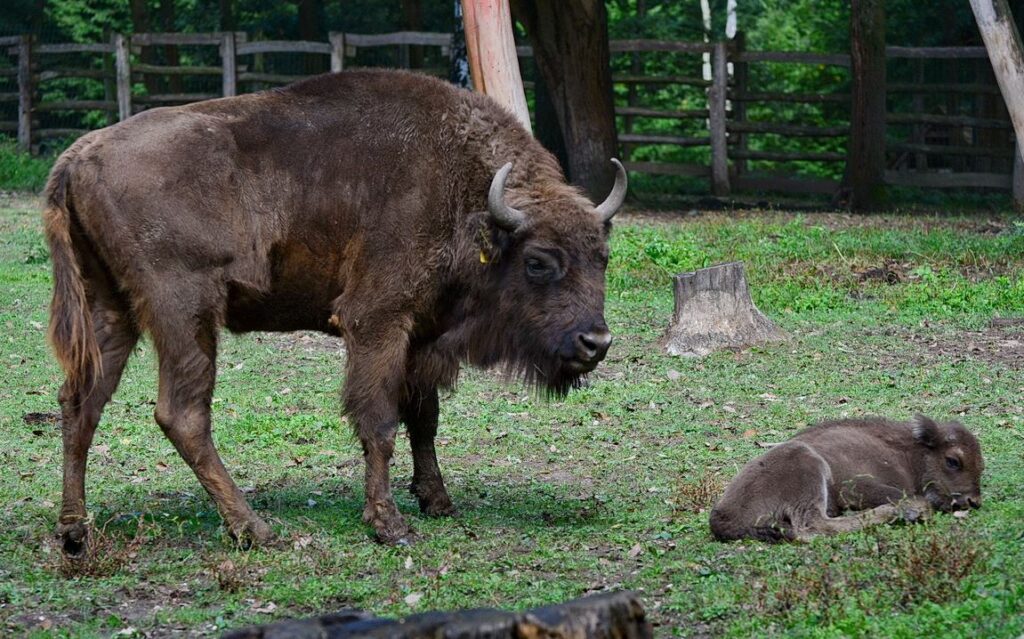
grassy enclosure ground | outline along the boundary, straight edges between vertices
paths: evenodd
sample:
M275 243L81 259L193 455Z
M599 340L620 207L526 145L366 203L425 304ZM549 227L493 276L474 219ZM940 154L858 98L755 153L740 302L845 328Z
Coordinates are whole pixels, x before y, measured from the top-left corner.
M443 399L439 455L459 518L424 519L404 488L412 476L408 447L400 444L393 472L396 497L423 539L411 547L389 548L372 543L362 522L362 455L337 407L343 355L340 342L314 334L223 336L214 404L215 435L226 464L282 538L279 546L246 552L231 547L209 498L153 422L155 375L152 345L141 343L96 434L87 483L98 551L83 567L64 566L52 537L60 494L61 449L56 397L61 376L43 341L51 283L49 265L34 199L8 196L0 202L0 371L0 630L0 634L158 636L216 634L228 627L353 607L396 616L422 610L488 606L522 609L613 588L639 590L660 636L734 635L1018 637L1024 630L1024 404L1024 326L992 318L1024 316L1024 225L1009 218L758 213L624 216L613 233L607 310L616 343L588 387L559 402L544 402L486 372L466 371L459 388ZM983 508L962 519L941 515L921 526L885 527L803 545L719 544L708 534L706 511L730 476L766 442L779 441L818 419L875 412L904 419L914 412L961 419L978 434L987 457ZM695 360L667 358L656 344L673 311L669 274L731 259L745 260L755 303L791 335L787 343Z

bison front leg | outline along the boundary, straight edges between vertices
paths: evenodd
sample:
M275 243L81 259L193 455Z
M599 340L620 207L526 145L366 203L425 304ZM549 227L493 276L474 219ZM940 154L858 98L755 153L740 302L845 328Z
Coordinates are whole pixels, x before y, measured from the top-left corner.
M345 409L353 419L364 452L366 502L362 519L372 526L379 541L386 544L407 543L413 532L398 510L391 492L389 467L393 454L399 418L398 403L404 381L404 366L407 337L401 336L360 341L355 335L350 337L345 393Z
M450 516L456 514L456 510L448 494L438 465L434 443L438 427L439 408L438 393L436 386L425 390L414 390L403 404L401 416L407 427L413 459L414 471L410 491L418 500L421 511L430 516Z

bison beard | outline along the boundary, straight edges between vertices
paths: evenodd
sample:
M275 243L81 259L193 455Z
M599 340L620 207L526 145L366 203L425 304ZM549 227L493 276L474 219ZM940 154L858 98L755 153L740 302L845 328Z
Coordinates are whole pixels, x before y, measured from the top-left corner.
M455 384L462 363L499 369L552 396L564 395L602 360L611 340L602 312L610 220L625 197L626 179L621 164L612 194L596 207L565 181L556 161L494 101L419 75L362 71L321 76L275 91L147 111L114 126L85 135L57 160L47 187L45 220L55 279L49 338L67 377L59 395L63 411L64 495L58 530L67 553L81 552L87 539L84 479L87 452L97 424L140 335L150 333L160 363L155 419L215 501L232 536L257 542L269 540L272 531L249 507L212 446L210 409L215 375L218 332L318 330L342 335L348 348L344 404L363 447L366 464L366 519L384 542L399 542L411 532L391 496L389 469L399 422L406 424L413 456L412 490L425 514L443 515L455 512L437 464L438 389Z

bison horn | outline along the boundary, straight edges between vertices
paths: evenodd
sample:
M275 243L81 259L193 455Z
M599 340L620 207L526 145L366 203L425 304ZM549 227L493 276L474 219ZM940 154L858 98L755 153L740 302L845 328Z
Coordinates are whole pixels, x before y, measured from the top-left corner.
M523 224L525 217L524 213L507 205L504 200L504 192L506 179L512 168L512 162L505 164L495 175L490 186L488 200L488 208L492 218L498 226L508 231L513 231Z
M614 185L611 192L603 203L597 206L595 210L599 218L602 223L608 222L613 217L624 202L627 191L628 180L626 172L623 166L618 159L612 158L611 162L615 164L617 168L617 172Z

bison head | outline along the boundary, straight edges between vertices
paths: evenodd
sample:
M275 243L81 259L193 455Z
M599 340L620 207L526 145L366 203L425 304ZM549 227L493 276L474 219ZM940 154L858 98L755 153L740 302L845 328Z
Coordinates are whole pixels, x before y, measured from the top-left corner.
M615 184L607 199L596 207L560 179L543 178L516 189L505 189L513 164L506 164L494 175L489 192L485 247L479 257L488 274L487 324L478 328L476 361L485 365L501 364L509 374L522 376L526 382L557 397L580 384L582 378L602 361L613 339L604 318L605 272L609 257L608 242L610 222L626 197L627 177L622 164L613 159L617 169Z
M984 465L979 443L973 434L958 422L937 423L929 418L919 415L912 421L913 435L922 460L922 488L925 498L938 510L946 511L979 507L981 503L980 480Z

